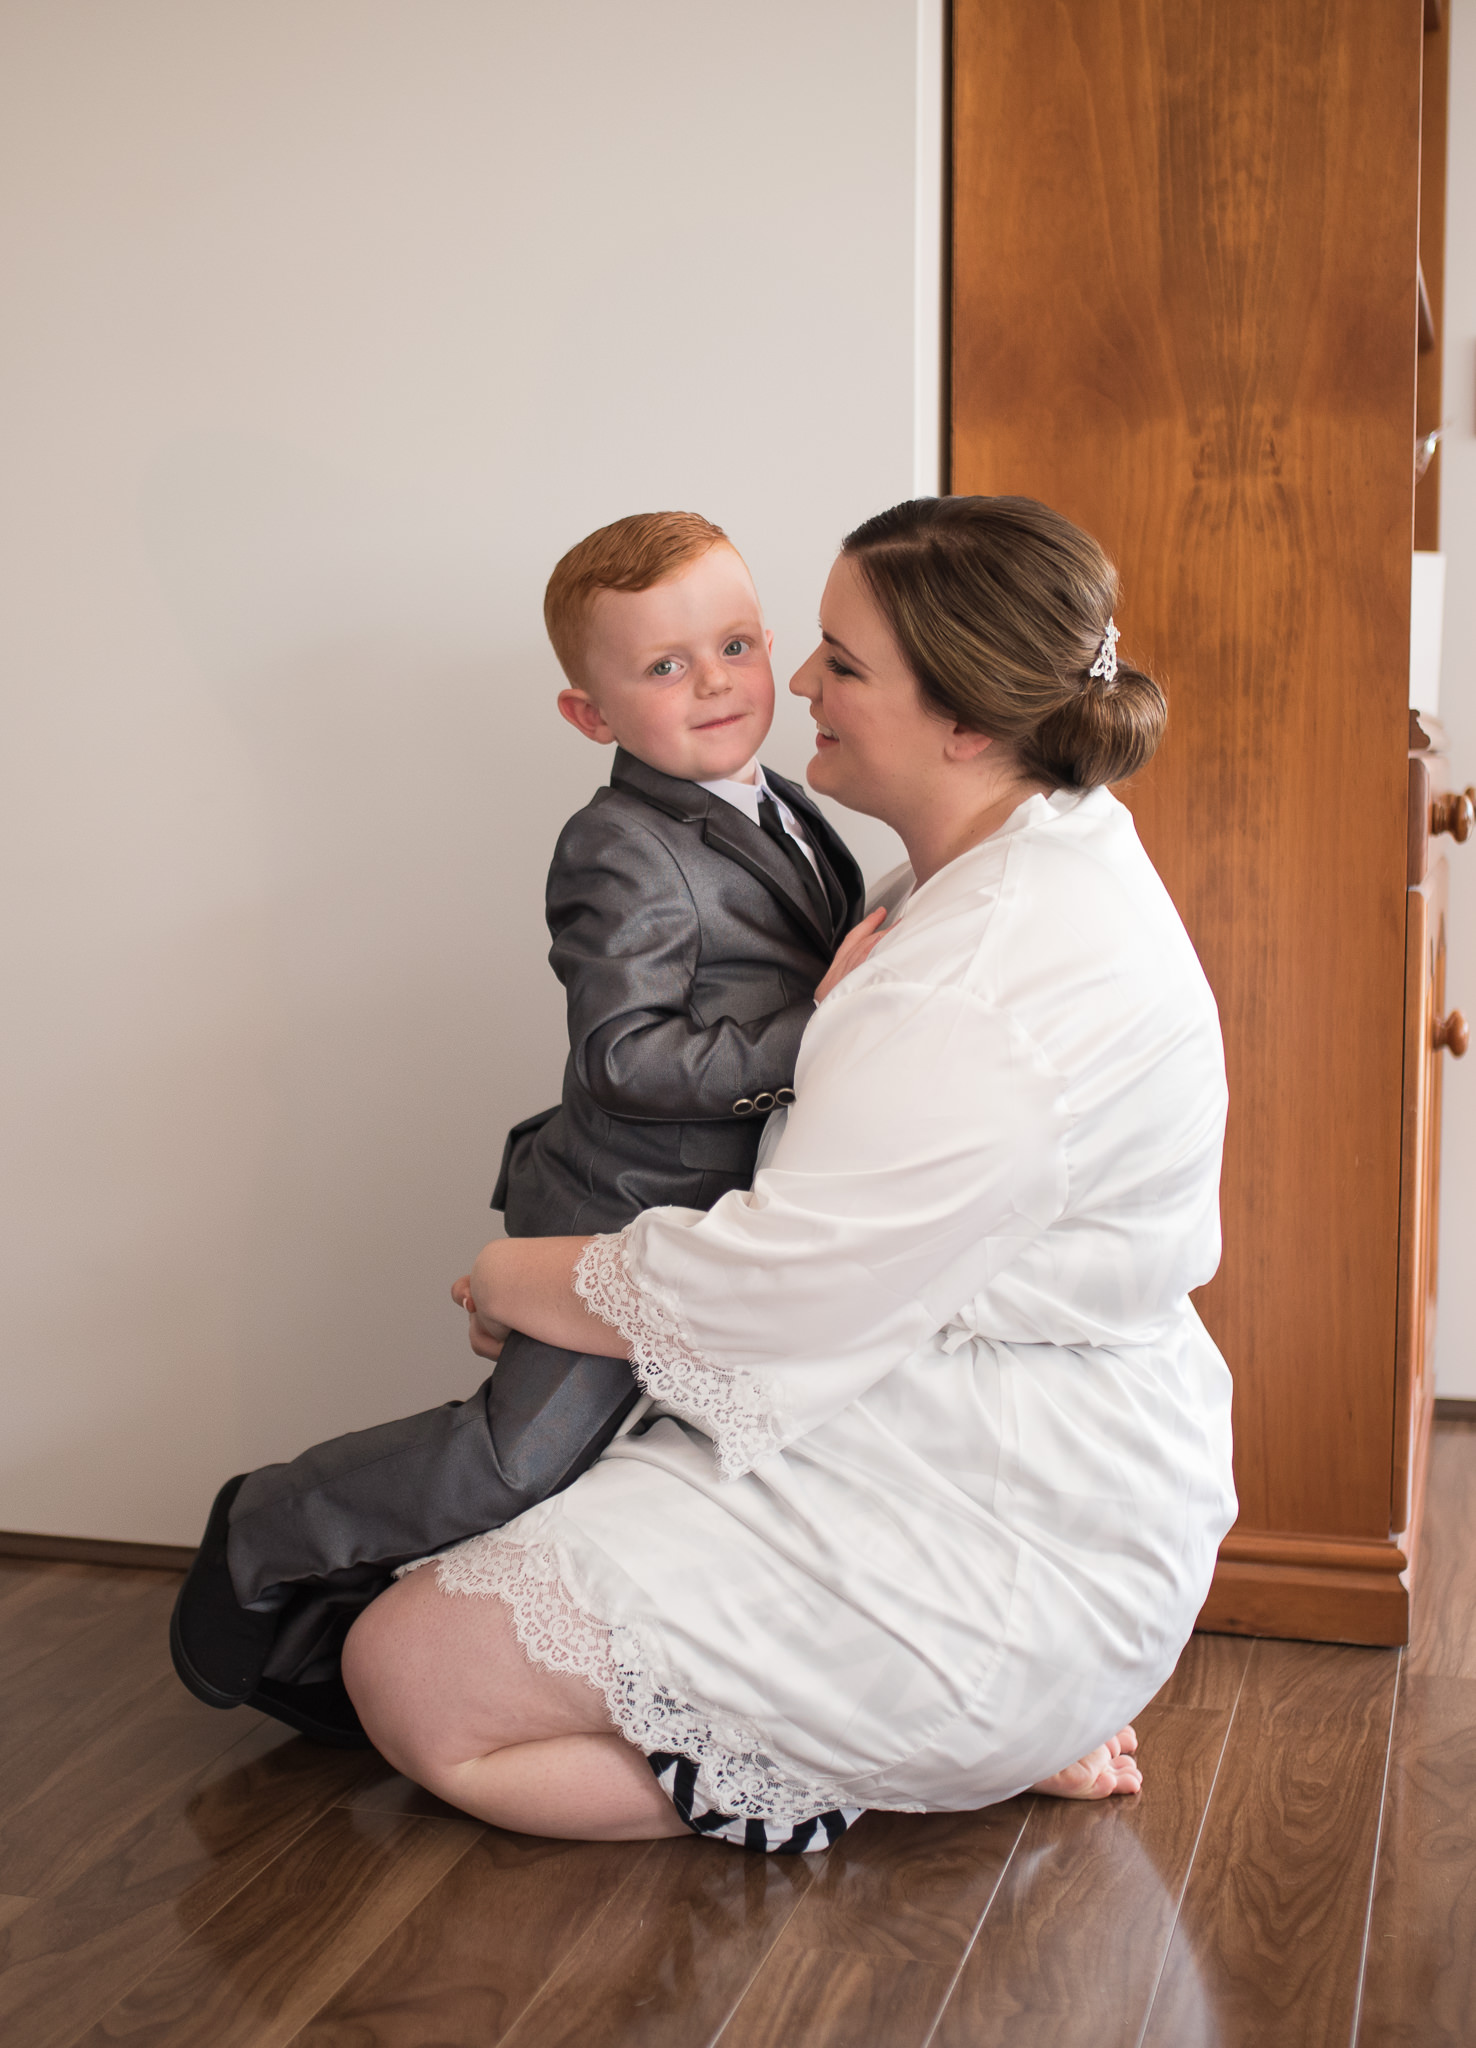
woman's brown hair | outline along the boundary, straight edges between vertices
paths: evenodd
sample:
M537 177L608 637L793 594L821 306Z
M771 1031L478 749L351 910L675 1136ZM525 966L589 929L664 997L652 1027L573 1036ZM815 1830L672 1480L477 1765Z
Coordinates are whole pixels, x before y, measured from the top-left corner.
M1162 737L1167 715L1163 691L1147 672L1120 661L1113 676L1094 676L1118 594L1117 571L1094 539L1042 503L1023 497L958 496L908 500L861 523L843 542L843 553L856 562L926 697L946 718L1012 746L1027 777L1079 791L1124 779L1147 764Z

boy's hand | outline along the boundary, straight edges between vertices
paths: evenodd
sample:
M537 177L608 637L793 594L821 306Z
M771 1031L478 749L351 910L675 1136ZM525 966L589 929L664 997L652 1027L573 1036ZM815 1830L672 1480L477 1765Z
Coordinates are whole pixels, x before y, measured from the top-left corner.
M872 912L843 939L828 970L816 989L814 999L818 1005L837 986L844 976L866 960L881 935L881 927L887 915L886 906L880 906Z
M453 1282L451 1290L453 1300L469 1314L469 1341L475 1354L494 1361L499 1357L504 1342L511 1332L509 1327L482 1314L478 1309L472 1293L471 1275L464 1275Z

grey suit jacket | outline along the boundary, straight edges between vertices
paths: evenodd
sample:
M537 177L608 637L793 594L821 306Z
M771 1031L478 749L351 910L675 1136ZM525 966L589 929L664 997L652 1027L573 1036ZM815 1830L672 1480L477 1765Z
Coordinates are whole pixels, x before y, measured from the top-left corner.
M609 784L563 828L549 874L546 899L553 966L566 990L570 1047L561 1105L515 1127L509 1135L493 1206L504 1210L509 1235L557 1235L620 1229L645 1207L667 1203L705 1209L731 1188L750 1185L765 1114L788 1095L801 1036L814 1007L813 993L840 939L861 914L865 885L852 855L804 791L766 768L767 781L800 819L819 857L832 915L824 921L787 855L740 811L700 787L651 768L618 749Z

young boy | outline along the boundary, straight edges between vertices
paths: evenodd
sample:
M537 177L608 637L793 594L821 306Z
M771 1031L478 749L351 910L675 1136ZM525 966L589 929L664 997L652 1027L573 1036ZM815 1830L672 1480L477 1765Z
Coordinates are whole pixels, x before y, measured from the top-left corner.
M863 880L849 852L802 790L756 763L774 713L771 643L747 569L720 528L692 513L627 517L590 535L557 564L544 599L548 633L567 679L558 708L586 738L617 747L610 783L563 828L547 882L551 961L567 993L570 1048L561 1103L510 1132L495 1197L511 1236L615 1231L655 1203L707 1208L728 1190L749 1186L766 1112L791 1099L795 1059L817 985L862 908ZM625 1361L564 1352L513 1333L492 1375L470 1399L331 1441L223 1487L175 1611L170 1644L182 1682L214 1706L249 1703L325 1741L363 1741L337 1669L346 1628L401 1564L507 1520L570 1482L609 1442L639 1394Z

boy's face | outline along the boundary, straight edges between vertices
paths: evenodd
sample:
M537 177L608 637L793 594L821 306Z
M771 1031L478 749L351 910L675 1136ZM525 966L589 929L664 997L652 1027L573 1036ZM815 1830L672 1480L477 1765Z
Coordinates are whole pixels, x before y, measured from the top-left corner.
M720 543L673 575L641 592L602 591L593 602L583 667L584 686L566 688L558 698L562 715L588 737L602 743L617 742L645 764L674 777L701 782L740 776L744 780L773 720L774 688L770 659L772 636L765 628L753 584L739 555Z

